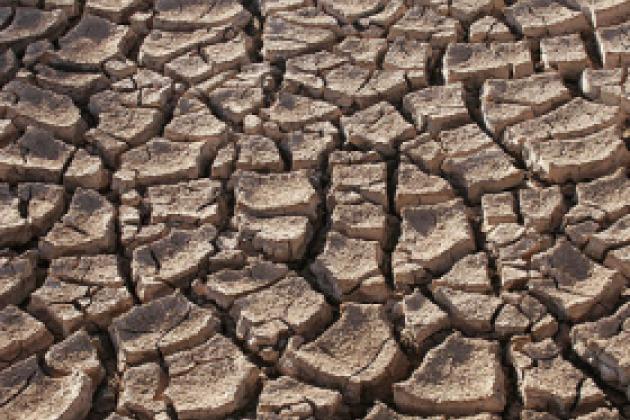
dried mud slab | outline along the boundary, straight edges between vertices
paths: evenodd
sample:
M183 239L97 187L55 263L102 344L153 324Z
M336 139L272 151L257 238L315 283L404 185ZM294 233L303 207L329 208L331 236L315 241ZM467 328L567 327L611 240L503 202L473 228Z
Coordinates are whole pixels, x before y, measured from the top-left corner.
M559 317L573 321L582 320L594 311L601 310L598 306L609 308L616 302L625 284L624 278L618 273L594 262L585 256L577 248L563 240L547 251L534 256L532 260L532 266L539 271L542 277L530 280L528 287L531 293L549 306L552 311Z
M0 369L4 369L34 354L41 354L53 344L53 336L40 321L13 305L8 305L0 311L0 331L2 332L0 342Z
M255 115L265 104L265 94L269 92L271 88L275 86L274 78L276 74L275 70L266 63L253 63L242 66L241 72L214 87L210 86L206 91L204 84L200 84L211 105L216 111L218 116L235 124L242 124L248 115Z
M284 11L293 10L308 6L312 4L311 0L256 0L255 4L257 8L260 12L262 16L267 16L273 14L277 12Z
M607 0L603 1L583 0L577 0L577 3L592 25L595 28L603 27L622 22L630 16L630 5L627 0Z
M55 377L71 375L75 372L80 372L86 374L91 379L92 385L92 389L95 390L105 376L105 370L101 363L98 356L98 352L90 337L84 330L80 330L68 337L64 340L54 345L47 351L44 359L46 366Z
M145 187L158 184L175 182L199 178L210 161L210 152L207 142L175 142L162 138L154 138L142 146L129 150L121 155L119 169L113 174L112 189L122 193L136 187Z
M159 1L154 6L155 15L153 23L154 27L161 29L174 31L229 26L239 29L245 26L248 22L251 16L249 12L237 1L231 0L224 1L218 0L214 0L204 4L189 0L175 4L168 1Z
M603 263L607 267L616 270L622 274L628 279L630 272L630 246L623 246L618 249L611 250L607 253Z
M43 258L50 259L75 254L95 254L113 251L115 246L115 225L116 209L106 198L95 191L79 188L74 193L68 211L39 242L39 249Z
M466 158L488 149L496 149L495 142L476 124L466 124L454 129L444 130L435 135L424 133L409 141L403 143L400 148L404 161L409 160L422 170L432 175L446 177L443 166L445 159L455 159Z
M571 415L574 410L596 407L603 404L605 398L603 392L596 386L594 382L561 356L561 350L550 338L537 343L533 342L527 337L515 337L510 344L508 356L517 373L519 393L522 397L525 409L547 411L563 417Z
M401 236L392 256L392 267L394 282L397 287L422 282L427 272L437 274L445 272L459 259L475 250L475 244L472 232L463 203L458 200L453 200L444 203L405 208L402 212Z
M559 185L546 188L528 188L519 190L519 198L520 212L523 218L524 225L533 227L537 232L547 232L554 231L561 224L563 216L567 209L567 207Z
M368 69L352 64L345 64L326 73L324 80L323 97L328 101L342 108L347 108L354 106L362 109L383 101L397 102L407 91L407 86L405 78L405 73L401 70L376 70L372 72Z
M165 64L164 69L164 74L176 80L182 81L191 85L196 84L227 70L238 70L239 67L250 62L250 52L252 48L252 42L250 38L241 34L235 38L228 41L202 47L200 52L194 50L177 57Z
M190 227L200 226L207 223L219 226L225 221L227 210L227 205L222 184L218 181L207 179L199 179L174 184L150 186L147 190L143 203L150 212L150 224L164 223L175 226Z
M513 43L491 43L487 45L478 43L469 44L461 43L452 43L447 47L443 63L443 73L446 83L464 82L478 87L487 79L497 79L522 78L531 75L534 71L529 44L525 41Z
M469 37L468 35L469 42L477 43L478 42L509 42L514 40L514 36L506 25L493 16L485 16L472 23L469 28Z
M178 418L185 419L210 418L218 418L226 416L243 407L247 404L258 387L259 377L259 369L247 359L243 353L227 338L219 334L215 334L205 342L195 347L166 356L165 361L169 374L169 382L164 392L167 399L173 406Z
M282 89L288 92L305 94L311 97L322 99L324 94L324 88L326 83L324 79L326 73L332 70L350 62L350 58L331 52L323 51L313 53L305 54L287 60L286 69L282 85ZM369 74L369 69L362 69L358 66L355 71L362 75Z
M364 418L366 420L415 420L431 418L432 419L444 419L444 416L436 416L426 417L401 414L381 402L377 402ZM452 418L474 420L498 420L500 416L487 413L469 416L455 417L448 417Z
M346 140L350 143L360 148L374 150L386 156L391 156L395 154L398 145L403 141L409 139L415 135L415 128L403 118L391 104L385 102L381 102L355 114L349 117L341 117L341 124Z
M627 350L630 283L629 78L630 0L109 0L19 0L0 7L0 413L9 420L260 418L405 420L431 419L616 420L629 415L630 373Z
M29 126L21 137L0 149L0 180L11 182L32 181L60 183L64 169L72 157L75 148L54 137L47 131Z
M498 343L472 338L465 338L459 332L450 336L441 344L428 352L419 368L415 370L410 378L393 386L395 405L403 410L421 415L444 415L455 416L472 415L485 412L496 413L502 412L506 402L505 378L500 360L500 349Z
M391 27L388 36L391 39L399 37L404 37L430 43L432 47L440 48L444 48L451 43L460 41L463 37L463 30L460 23L456 19L438 14L434 9L428 7L416 6L409 9L406 14Z
M166 64L176 58L206 45L218 43L225 39L225 27L219 27L215 28L205 28L193 29L189 31L169 31L155 28L150 31L141 44L138 55L138 63L152 70L161 72Z
M155 109L150 109L142 107L129 107L116 103L98 104L105 109L98 112L93 112L98 119L99 123L97 127L86 132L85 136L88 143L94 145L105 162L115 168L119 163L120 158L123 153L132 147L139 146L147 142L157 135L160 131L163 118L161 112ZM94 95L90 104L94 104L98 95Z
M287 277L268 287L261 290L236 299L230 309L230 315L235 320L237 338L245 342L248 349L259 353L268 362L273 362L277 359L280 349L280 343L290 337L297 336L308 338L313 338L329 324L332 318L331 308L326 302L323 296L312 290L304 278L293 276Z
M432 68L433 52L431 45L421 41L400 37L391 40L389 47L384 56L382 66L384 70L401 70L405 72L405 77L413 89L423 88L427 86L429 81L429 74Z
M542 38L546 36L552 36L580 32L588 30L588 24L584 15L579 11L567 7L565 2L558 0L521 0L514 5L506 8L504 11L507 22L517 30L520 34L529 38Z
M194 281L192 288L195 294L205 300L213 302L223 309L228 310L237 299L264 290L287 276L289 272L287 265L261 260L252 261L237 261L233 264L218 264L221 268L211 273L203 280Z
M54 377L48 376L39 366L36 358L32 357L0 372L0 390L2 388L0 408L0 416L9 419L25 418L20 415L26 413L33 418L53 418L57 419L70 418L84 418L90 410L93 387L90 377L81 371L75 371L69 375Z
M63 178L64 184L68 189L74 190L79 187L97 190L105 190L109 185L111 175L110 171L106 168L102 160L97 156L91 155L83 149L76 152L71 163L66 170Z
M48 131L49 135L53 135L71 143L78 144L82 143L82 136L88 126L81 116L80 111L68 96L58 94L46 89L42 89L30 84L14 79L3 87L3 91L10 96L11 105L7 109L6 113L16 127L23 129L32 126Z
M620 137L618 131L614 126L594 134L582 137L546 141L526 144L523 153L527 165L532 171L543 179L551 182L561 184L570 180L579 181L595 178L612 173L618 168L626 166L630 156L624 142Z
M188 286L190 282L200 274L207 262L207 258L216 251L212 241L216 238L217 232L214 226L207 224L192 230L174 229L167 235L162 238L136 248L133 252L131 265L132 279L138 296L141 301L147 302L169 293L174 289Z
M630 212L630 207L628 199L629 192L628 187L630 183L624 169L620 168L611 175L602 177L596 180L577 184L576 189L578 201L578 205L570 211L565 218L567 222L582 221L586 219L590 219L598 222L613 222Z
M137 416L160 419L166 418L167 402L163 392L167 384L168 378L166 374L156 362L149 362L141 365L126 368L120 380L120 385L119 397L116 408L117 413L112 414L112 416L120 416L123 420Z
M420 292L416 291L404 297L395 310L402 318L402 326L400 330L400 337L401 342L408 346L417 350L422 350L426 345L434 334L435 334L450 327L449 315L438 306L432 302Z
M444 129L454 128L471 122L465 103L465 92L462 83L457 83L446 86L439 86L431 87L407 94L403 99L403 108L412 118L418 132L426 131L432 133L436 133Z
M88 0L85 5L85 11L93 15L102 17L116 23L123 23L128 21L135 12L139 12L144 7L139 0L122 0L124 1L114 3L108 0Z
M81 328L93 330L97 328L107 328L113 319L132 308L134 303L131 294L127 291L124 278L120 270L122 263L115 255L98 255L99 256L63 257L52 260L47 277L42 286L33 293L27 307L28 311L44 321L51 331L62 336L67 336Z
M567 35L543 39L540 44L541 54L541 58L547 71L557 71L562 77L570 79L577 79L584 69L590 66L590 61L583 42L578 34Z
M514 195L510 192L501 192L503 193L486 194L481 198L482 224L482 232L490 232L497 226L503 224L514 224L518 223L518 216L516 212L516 204Z
M630 82L627 76L627 72L623 69L602 70L586 69L582 74L580 81L580 86L582 91L590 100L608 105L616 106L620 106L626 114L630 113Z
M336 39L337 23L335 19L318 11L314 8L306 7L292 11L285 11L279 12L270 17L266 23L262 37L262 54L265 59L274 62L284 60L302 54L316 51L332 46Z
M609 127L618 125L623 117L619 107L594 103L581 98L575 98L569 102L539 117L518 123L507 128L503 135L502 142L511 152L521 152L523 147L539 142L570 138L589 135Z
M447 273L440 277L432 280L431 285L433 288L440 287L448 287L453 289L477 293L492 293L492 282L490 277L488 255L482 251L480 253L472 254L466 256L457 261Z
M159 357L163 357L192 348L203 343L217 332L220 322L213 312L190 303L183 295L177 293L162 297L151 302L136 307L115 319L109 327L109 333L117 354L117 362L119 371L124 371L127 367L151 361L157 361Z
M408 362L395 341L383 306L348 303L343 306L341 318L315 340L308 343L300 343L298 339L291 341L280 362L280 369L286 375L301 378L319 385L338 389L348 401L357 401L367 395L386 395L389 391L389 386L405 374Z
M630 23L622 23L624 24L599 29L595 31L595 37L597 41L598 50L601 57L605 69L612 69L618 67L622 67L627 65L630 59L630 55L628 52L627 46L630 39Z
M564 85L560 76L556 73L544 73L532 75L526 78L515 80L488 80L484 83L481 93L481 109L485 126L494 136L499 137L506 127L544 114L571 99L571 95L569 91Z
M330 156L331 182L327 198L327 207L331 213L332 229L327 235L324 249L311 265L311 270L316 276L318 283L329 296L338 301L345 300L357 300L365 302L382 302L390 295L382 272L385 253L383 249L389 239L390 227L390 217L387 212L388 206L387 166L375 152L335 152ZM363 266L357 266L354 261L364 261Z
M371 241L378 241L383 248L389 239L390 227L390 219L387 213L388 206L387 191L387 167L385 163L380 161L379 155L374 152L335 152L330 156L331 162L331 184L327 198L327 206L331 212L332 229L348 238ZM365 258L372 258L367 254Z
M388 293L386 282L381 270L384 263L384 254L379 243L375 241L356 239L350 238L336 232L330 232L327 236L324 249L311 265L310 270L316 275L318 286L337 301L356 300L367 302L382 302L386 300Z
M252 172L245 172L239 177L235 190L235 217L233 222L239 232L241 242L261 251L275 261L286 262L302 258L312 237L319 201L319 197L305 171L296 171L288 173L263 175Z
M386 31L404 15L407 9L404 0L395 0L385 2L383 7L373 14L362 18L358 21L358 25L364 34L384 35Z
M521 335L529 333L533 340L541 341L548 338L552 338L558 332L559 324L556 320L549 312L544 304L529 294L521 291L515 291L511 292L503 291L500 296L504 303L497 314L494 320L494 327L495 333L504 338L512 337L512 340L518 340Z
M11 48L17 51L22 51L31 43L37 40L49 37L53 38L59 35L65 27L67 22L67 15L61 10L54 10L46 11L31 7L17 7L13 14L13 18L8 26L4 27L0 34L0 45L6 48Z
M286 139L281 144L281 149L289 155L291 170L315 169L323 166L326 159L339 143L339 133L336 127L329 122L317 123L305 127L303 131L296 131L289 133Z
M56 185L36 183L23 183L18 185L17 190L11 188L9 184L4 183L0 185L0 206L2 213L0 220L0 246L15 246L27 244L34 236L43 234L62 216L64 209L64 195L63 188Z
M443 157L454 158L459 158L473 155L483 150L491 150L495 148L495 144L492 140L478 125L473 123L462 126L454 129L441 131L435 139L439 144Z
M630 332L628 327L630 316L630 304L624 304L611 316L600 318L599 320L578 325L571 329L570 336L573 347L582 360L592 366L606 383L627 394L630 384L630 379L628 375L628 346L626 345Z
M298 216L284 216L269 218L261 218L245 214L237 216L235 227L238 229L239 241L242 247L261 252L271 260L281 262L289 262L299 260L304 256L313 237L314 231L313 226L306 217Z
M448 313L452 324L459 329L468 334L472 334L487 333L493 331L493 320L500 309L502 304L502 300L494 296L439 286L438 287L432 286L432 290L434 298Z
M336 18L344 24L350 24L355 22L361 18L379 12L387 2L382 0L369 0L358 4L350 0L335 1L329 0L322 1L322 5L325 11Z
M276 415L281 418L288 417L302 419L310 418L321 419L331 418L342 414L342 396L335 391L306 384L286 376L282 376L277 379L266 382L261 392L256 412L259 416L272 418Z
M553 244L553 236L537 232L534 229L526 227L517 223L501 223L489 231L486 235L486 243L485 247L497 260L496 264L501 273L501 281L504 288L508 289L521 288L525 286L529 280L530 274L527 270L528 265L534 255L550 248Z
M132 47L135 40L135 35L131 28L127 26L113 24L109 21L100 17L86 14L81 19L71 30L58 40L59 50L46 54L43 58L55 65L62 66L70 69L86 71L93 70L100 70L105 62L112 59L124 57Z
M425 173L412 163L401 163L398 168L397 177L397 184L395 200L396 206L396 210L399 214L403 208L421 205L429 205L436 204L451 200L455 198L455 192L449 183L444 179L437 176Z
M517 168L511 158L495 144L466 156L447 158L442 165L442 169L456 187L463 188L468 199L472 202L479 202L483 194L500 192L518 186L524 179L524 172Z
M441 14L445 14L454 17L466 25L468 25L476 19L486 15L492 15L498 13L504 8L504 4L503 0L475 0L471 1L465 0L446 1L442 0L431 0L427 3L431 6L436 8Z
M366 202L378 205L386 211L388 207L388 183L387 166L375 152L342 152L336 151L330 157L331 184L327 198L327 207L332 210L338 205L343 204L354 205Z
M102 73L96 72L80 72L60 70L41 64L37 64L33 67L36 72L36 81L42 87L53 91L60 94L69 96L75 103L84 103L88 102L90 96L105 89L110 85L110 81Z
M276 123L282 130L289 131L299 130L306 125L321 121L329 121L333 122L339 119L341 112L338 108L330 103L301 96L281 93L277 101L267 110L261 111L263 116L270 121Z
M38 257L37 253L33 251L27 251L21 254L11 254L0 256L0 310L9 305L20 305L36 287L36 269Z
M205 104L201 101L183 98L179 101L174 113L173 119L164 127L164 137L175 142L205 142L210 150L214 151L227 140L228 132L227 125L222 121L215 117Z
M372 70L375 70L387 50L388 44L385 39L377 38L361 38L353 36L349 36L335 46L334 51L337 54L348 59L352 64Z
M262 172L282 172L284 169L284 162L280 153L278 146L275 141L267 137L260 135L239 135L236 144L236 152L238 156L235 163L236 170Z

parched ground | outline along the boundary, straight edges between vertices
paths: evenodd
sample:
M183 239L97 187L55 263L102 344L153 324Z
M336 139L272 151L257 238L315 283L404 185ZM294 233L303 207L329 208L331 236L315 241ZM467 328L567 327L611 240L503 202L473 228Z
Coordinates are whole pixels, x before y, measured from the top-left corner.
M17 0L0 2L0 420L81 420L334 419L607 420L630 418L630 0Z

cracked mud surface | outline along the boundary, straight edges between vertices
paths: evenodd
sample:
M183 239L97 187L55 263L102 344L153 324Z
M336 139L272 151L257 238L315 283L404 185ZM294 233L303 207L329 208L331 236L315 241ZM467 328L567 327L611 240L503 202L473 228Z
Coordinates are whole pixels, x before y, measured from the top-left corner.
M0 4L0 420L77 420L335 419L608 420L630 418L630 0L18 0Z

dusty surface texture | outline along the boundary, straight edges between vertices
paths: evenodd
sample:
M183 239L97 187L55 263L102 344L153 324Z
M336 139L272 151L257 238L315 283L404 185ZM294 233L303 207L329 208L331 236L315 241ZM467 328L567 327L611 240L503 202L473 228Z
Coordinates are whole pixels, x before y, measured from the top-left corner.
M309 419L630 420L630 0L0 0L0 420L108 420Z

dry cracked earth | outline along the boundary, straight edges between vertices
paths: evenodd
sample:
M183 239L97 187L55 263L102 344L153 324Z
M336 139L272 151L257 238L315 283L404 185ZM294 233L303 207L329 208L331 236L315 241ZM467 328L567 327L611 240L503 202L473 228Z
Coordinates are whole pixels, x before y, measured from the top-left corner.
M0 7L0 420L151 419L441 419L606 420L630 418L630 82L630 0L45 0L12 0Z

